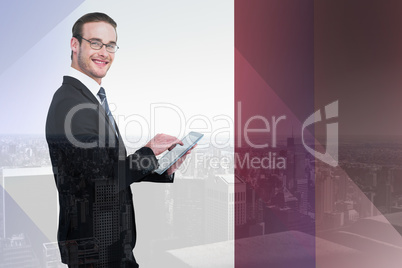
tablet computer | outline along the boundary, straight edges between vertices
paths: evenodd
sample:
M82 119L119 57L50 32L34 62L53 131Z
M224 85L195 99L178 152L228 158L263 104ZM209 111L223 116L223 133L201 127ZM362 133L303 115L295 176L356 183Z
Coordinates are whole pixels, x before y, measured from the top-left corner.
M182 139L183 145L178 144L170 151L169 151L162 157L158 160L159 166L154 172L160 174L164 173L167 169L171 166L181 157L197 143L197 142L205 135L197 132L190 132L189 134Z

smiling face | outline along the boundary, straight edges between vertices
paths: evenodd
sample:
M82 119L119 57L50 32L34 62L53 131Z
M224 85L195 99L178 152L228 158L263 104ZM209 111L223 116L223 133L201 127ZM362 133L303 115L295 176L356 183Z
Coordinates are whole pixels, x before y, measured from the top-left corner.
M73 37L71 40L71 49L73 53L72 67L78 70L92 78L98 83L101 84L101 79L105 76L111 65L114 59L115 54L107 51L105 45L99 50L92 49L89 42L83 39L92 40L96 40L106 44L115 44L117 40L116 32L112 25L105 22L90 22L84 24L82 28L82 36L81 45L78 40L79 39Z

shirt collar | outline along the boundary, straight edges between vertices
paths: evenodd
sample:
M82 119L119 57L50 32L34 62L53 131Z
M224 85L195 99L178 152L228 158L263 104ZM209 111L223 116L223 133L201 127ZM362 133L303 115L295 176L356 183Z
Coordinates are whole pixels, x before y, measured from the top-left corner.
M83 73L72 67L70 67L70 70L68 76L75 78L85 85L90 91L98 100L99 101L100 100L98 95L97 94L101 86L95 80Z

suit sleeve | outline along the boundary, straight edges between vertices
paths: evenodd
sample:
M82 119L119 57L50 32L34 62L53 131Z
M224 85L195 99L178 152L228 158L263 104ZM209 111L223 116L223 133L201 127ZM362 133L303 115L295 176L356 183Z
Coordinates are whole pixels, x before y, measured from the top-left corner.
M158 168L158 161L151 148L146 147L142 147L142 148L138 150L133 154L127 157L126 163L126 167L127 173L133 182L144 181L154 182L169 183L173 182L174 174L169 176L166 172L161 175L152 172Z
M123 142L116 139L114 132L107 131L108 127L107 123L104 124L106 129L104 132L95 128L102 129L102 121L98 122L92 119L89 125L83 116L78 116L74 123L73 129L77 138L86 144L96 143L99 145L92 149L95 153L89 155L96 155L96 162L91 169L93 170L100 171L100 175L111 176L119 179L119 183L121 188L129 187L130 183L145 181L151 182L172 183L174 176L170 176L166 173L161 175L152 172L158 167L158 162L153 152L150 148L146 147L141 148L133 154L126 156L126 150Z

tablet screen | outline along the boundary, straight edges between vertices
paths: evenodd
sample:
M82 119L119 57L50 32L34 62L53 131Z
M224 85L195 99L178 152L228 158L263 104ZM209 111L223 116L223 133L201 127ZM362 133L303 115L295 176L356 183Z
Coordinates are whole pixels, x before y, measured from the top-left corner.
M154 172L161 174L163 173L191 148L203 137L203 134L195 132L190 132L189 134L182 139L183 145L177 144L172 150L168 152L162 157L158 160L159 166Z

